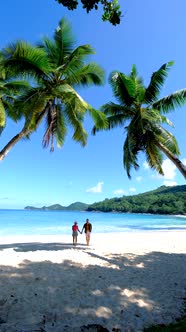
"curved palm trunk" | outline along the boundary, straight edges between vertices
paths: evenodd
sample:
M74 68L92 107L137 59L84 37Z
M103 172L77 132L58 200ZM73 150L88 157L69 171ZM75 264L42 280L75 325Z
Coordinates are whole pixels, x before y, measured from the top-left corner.
M15 145L17 143L22 139L29 134L30 134L30 130L23 128L20 132L11 139L0 152L0 160L3 160L9 152Z
M157 145L160 149L168 158L169 159L171 160L181 173L184 177L185 179L186 177L186 168L182 162L173 154L162 144L159 142L158 141Z
M4 159L9 152L15 145L17 143L22 139L36 130L43 118L45 114L45 111L39 115L39 116L36 122L35 129L33 130L32 128L32 130L27 127L24 126L22 130L10 140L0 152L0 161Z

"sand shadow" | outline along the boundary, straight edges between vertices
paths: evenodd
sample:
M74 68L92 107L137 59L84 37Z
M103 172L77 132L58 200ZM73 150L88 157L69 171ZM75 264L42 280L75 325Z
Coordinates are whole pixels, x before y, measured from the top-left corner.
M0 266L0 285L1 289L0 300L0 332L6 332L12 323L16 325L17 331L27 325L24 331L33 331L40 330L44 331L53 327L55 332L61 331L68 332L83 324L100 324L107 327L111 332L112 328L120 328L122 332L129 331L140 331L147 326L163 322L170 323L176 318L185 313L186 297L186 254L173 254L154 252L138 256L130 253L121 255L116 254L104 257L95 254L85 249L84 254L91 258L99 259L102 265L94 263L83 267L79 262L72 262L68 257L61 263L53 263L49 261L34 262L24 261L18 267ZM37 250L65 250L72 244L61 244L57 243L47 244L34 243L32 244L16 244L3 247L27 251L36 246Z
M1 244L0 246L0 250L8 249L12 249L17 252L21 252L38 251L59 251L73 248L86 250L85 249L87 248L87 245L82 243L78 243L77 245L73 245L72 243L51 243L35 242L29 243L21 243Z

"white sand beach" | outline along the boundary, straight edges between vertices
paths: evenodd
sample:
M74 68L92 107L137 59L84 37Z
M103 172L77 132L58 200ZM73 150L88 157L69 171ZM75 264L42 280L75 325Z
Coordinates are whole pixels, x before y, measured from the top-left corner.
M0 332L37 332L88 331L88 324L100 324L109 331L136 332L142 331L144 327L154 324L167 324L184 315L186 306L186 231L161 231L148 232L113 233L107 234L92 234L90 247L86 247L84 235L78 235L78 245L73 248L71 236L46 236L4 237L0 239ZM85 329L80 329L83 325Z

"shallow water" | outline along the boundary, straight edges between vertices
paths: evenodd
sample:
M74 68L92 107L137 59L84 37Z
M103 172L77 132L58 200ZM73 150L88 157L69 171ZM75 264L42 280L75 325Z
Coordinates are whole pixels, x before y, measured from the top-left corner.
M40 211L18 210L0 210L0 236L25 235L59 235L64 234L68 235L71 234L71 227L74 221L77 221L80 229L80 231L87 217L93 225L93 233L99 233L135 231L177 230L186 230L186 217L182 216L171 216L173 215L166 216L160 215L138 214L107 213L95 212L64 211Z

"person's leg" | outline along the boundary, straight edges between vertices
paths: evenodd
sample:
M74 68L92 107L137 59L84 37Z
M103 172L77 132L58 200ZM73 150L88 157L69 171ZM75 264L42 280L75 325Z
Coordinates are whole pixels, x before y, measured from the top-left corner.
M90 240L90 232L87 232L86 235L86 241L88 246L89 246Z
M85 234L86 238L86 243L88 246L88 234L87 233Z

